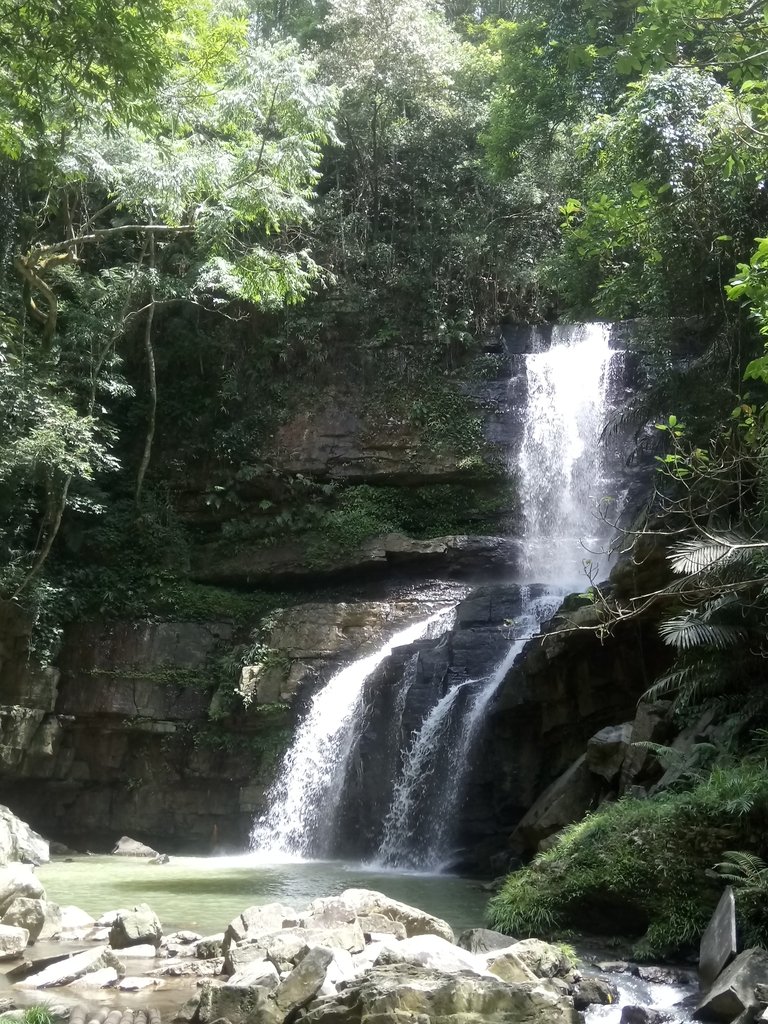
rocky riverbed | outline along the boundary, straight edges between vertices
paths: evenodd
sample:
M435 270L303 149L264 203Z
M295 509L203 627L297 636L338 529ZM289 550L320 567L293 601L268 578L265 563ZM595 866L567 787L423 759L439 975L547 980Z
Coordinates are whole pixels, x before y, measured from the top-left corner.
M101 1021L110 1009L152 1008L146 1020L163 1018L176 1024L296 1024L350 1024L406 1021L421 1024L565 1024L686 1022L695 1019L754 1021L767 1003L768 952L746 950L727 967L703 999L698 995L693 973L590 958L579 961L572 949L531 938L520 940L479 927L466 929L457 936L448 921L377 891L350 887L336 895L312 899L302 908L275 902L247 906L212 935L180 929L169 933L147 903L109 909L96 918L75 906L61 906L48 900L35 868L48 859L48 843L4 807L0 809L0 951L0 1024L23 1020L26 1007L46 1005L53 1018ZM154 852L124 839L117 849L122 856L147 857Z

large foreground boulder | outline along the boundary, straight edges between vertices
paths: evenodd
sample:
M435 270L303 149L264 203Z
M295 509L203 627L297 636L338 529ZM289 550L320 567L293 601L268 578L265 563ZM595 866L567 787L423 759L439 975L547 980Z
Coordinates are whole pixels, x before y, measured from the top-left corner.
M405 964L374 968L358 981L353 982L336 997L309 1005L305 1020L310 1024L359 1024L364 1021L427 1021L431 1024L572 1024L578 1024L578 1015L569 999L537 985L530 984L508 985L495 978L470 974L450 974Z
M0 805L0 864L17 861L34 865L38 865L49 861L49 843L20 819L13 814L7 806Z
M768 951L757 947L753 947L742 952L717 978L696 1009L695 1015L696 1019L730 1022L746 1011L756 1008L759 1002L756 993L756 986L765 983L768 978Z
M453 931L447 922L418 909L390 898L380 892L362 889L347 889L341 895L340 899L354 909L357 916L381 915L404 924L408 937L419 935L436 935L452 943L456 940Z

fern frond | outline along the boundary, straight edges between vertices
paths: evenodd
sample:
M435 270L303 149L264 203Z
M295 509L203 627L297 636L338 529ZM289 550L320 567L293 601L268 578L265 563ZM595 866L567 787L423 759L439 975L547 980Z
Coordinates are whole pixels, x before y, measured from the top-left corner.
M720 651L734 646L746 636L746 630L742 627L726 625L718 625L703 621L697 614L690 613L668 619L659 626L659 632L665 644L682 651L700 647L710 647Z
M713 668L711 662L705 659L701 659L675 668L657 679L651 687L643 694L643 700L654 701L677 691L681 689L701 674L713 675Z
M754 546L745 538L735 534L723 534L709 538L700 538L684 541L677 545L669 557L671 568L675 573L690 575L698 573L736 561L750 563L759 549Z

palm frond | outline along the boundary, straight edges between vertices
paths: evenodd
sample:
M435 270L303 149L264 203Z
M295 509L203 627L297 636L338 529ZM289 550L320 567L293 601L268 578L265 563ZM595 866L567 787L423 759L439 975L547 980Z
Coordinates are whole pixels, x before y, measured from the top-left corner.
M709 647L718 650L723 650L734 646L746 637L746 630L742 627L730 625L715 624L704 621L697 613L688 613L667 619L659 627L659 632L665 644L673 647L680 651L684 651L699 647Z
M687 540L677 544L669 558L671 568L675 573L690 575L698 573L736 561L749 563L761 548L752 544L744 537L734 534L720 534L722 535Z

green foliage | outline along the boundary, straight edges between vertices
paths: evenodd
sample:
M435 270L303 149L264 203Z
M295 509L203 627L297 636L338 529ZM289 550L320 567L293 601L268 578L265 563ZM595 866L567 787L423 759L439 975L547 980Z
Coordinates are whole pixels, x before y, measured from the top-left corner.
M746 845L762 835L768 811L768 771L763 760L747 760L714 768L690 788L677 788L644 800L625 798L568 827L550 850L537 856L530 866L510 875L500 893L490 902L489 915L490 926L511 934L549 936L570 928L589 928L599 933L627 935L636 938L635 955L646 958L670 956L697 943L720 894L709 873L736 841ZM760 942L768 937L763 930Z
M38 1004L24 1008L22 1018L23 1024L54 1024L57 1018L57 1016L47 1004Z

